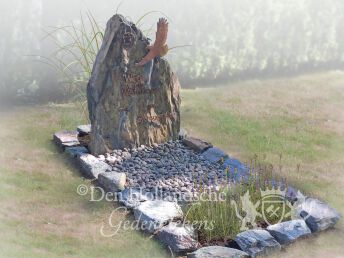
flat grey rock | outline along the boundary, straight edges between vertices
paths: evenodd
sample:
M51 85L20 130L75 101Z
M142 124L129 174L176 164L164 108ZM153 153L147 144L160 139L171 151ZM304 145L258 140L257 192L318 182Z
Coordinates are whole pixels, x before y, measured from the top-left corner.
M250 256L255 257L263 255L269 255L274 252L276 251L280 251L281 250L281 246L273 237L268 231L264 230L257 229L255 230L249 230L238 234L235 239L236 242L244 252L247 252Z
M208 149L214 146L210 143L203 141L203 140L192 137L187 137L183 139L183 144L184 144L190 148L197 152L203 152Z
M87 124L89 125L79 125L77 128L77 130L80 136L82 136L87 135L91 133L91 124Z
M128 148L136 148L142 145L150 146L152 142L159 144L178 139L180 127L180 85L167 60L163 58L155 58L149 61L144 65L137 65L148 53L147 48L150 44L149 40L137 26L123 16L116 13L107 23L102 44L94 62L92 73L87 88L87 95L89 115L92 126L92 137L89 145L91 153L95 155L104 154L110 150Z
M138 189L128 188L122 191L118 194L118 198L119 202L126 206L126 207L131 209L135 208L141 204L143 202L149 200L149 197L143 193Z
M339 213L334 209L327 204L319 200L312 198L306 198L297 204L295 209L299 217L303 218L308 226L312 232L316 232L324 230L334 226L338 221L341 217Z
M165 201L157 200L154 201L148 201L144 202L140 205L134 209L134 215L136 220L138 220L144 230L149 233L153 233L157 230L168 224L168 223L174 219L183 218L183 213L180 207L177 203Z
M226 158L225 156L224 162L222 165L222 167L230 172L229 174L232 176L234 181L247 180L249 177L250 172L248 167L237 159L231 158L227 156Z
M220 149L219 148L213 147L208 149L200 155L202 156L202 157L212 163L216 163L220 161L225 159L225 158L229 156Z
M249 256L248 254L242 251L236 249L218 246L211 246L207 247L204 247L188 255L188 258L248 258Z
M112 169L111 166L101 161L92 155L90 154L84 154L78 157L78 158L81 169L81 171L85 176L93 179L94 178L98 178L98 175L107 171L109 171Z
M65 150L66 153L70 155L70 156L74 158L77 157L81 156L81 155L89 153L87 148L83 146L78 146L76 147L67 147Z
M285 245L289 244L295 241L300 237L304 237L311 234L311 231L306 224L304 220L300 219L301 220L294 220L280 223L273 225L267 226L267 230L280 244Z
M157 234L157 239L165 245L169 247L174 253L183 253L193 251L197 249L200 246L197 240L197 235L193 227L189 225L184 225L181 223L176 223L172 222L159 230Z
M61 131L54 134L53 137L54 142L59 146L63 148L69 147L73 147L81 145L78 139L78 132L76 131Z
M121 191L125 189L126 180L126 176L125 173L111 172L103 172L98 175L98 181L105 189L106 190L110 192L117 192Z

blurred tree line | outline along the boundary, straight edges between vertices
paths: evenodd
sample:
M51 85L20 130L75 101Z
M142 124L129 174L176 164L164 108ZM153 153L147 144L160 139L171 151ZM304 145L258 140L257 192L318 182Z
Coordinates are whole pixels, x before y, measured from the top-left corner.
M107 19L116 12L116 7L123 14L131 17L133 21L147 12L157 10L162 12L170 18L170 26L169 43L171 47L181 45L192 45L172 50L167 57L171 62L182 82L184 87L191 87L195 85L206 85L210 86L235 80L282 75L327 69L342 69L344 62L344 34L342 33L344 21L344 2L340 0L254 0L192 0L184 1L172 0L168 1L152 0L139 1L130 0L124 1L120 7L118 1L104 0L100 2L84 0L13 0L0 3L0 29L2 36L0 40L0 95L2 100L53 101L63 101L70 97L57 73L36 56L47 57L56 50L52 42L43 38L50 26L64 26L71 22L80 23L80 11L87 7L104 27ZM149 29L147 33L154 39L156 18L162 14L155 13L144 18L144 26ZM60 39L65 40L62 33Z

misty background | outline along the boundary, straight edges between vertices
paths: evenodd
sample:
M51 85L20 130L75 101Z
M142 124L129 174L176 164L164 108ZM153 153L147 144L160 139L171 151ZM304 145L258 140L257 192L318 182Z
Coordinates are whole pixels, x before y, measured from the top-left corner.
M167 1L155 0L125 1L103 0L99 1L85 0L16 0L6 1L0 0L0 94L2 102L31 102L64 101L71 100L77 91L67 90L65 80L49 63L58 49L56 38L61 44L68 45L71 38L66 31L55 29L72 25L76 27L84 26L86 31L92 31L91 24L83 21L87 12L91 13L100 28L104 29L108 19L117 12L127 17L133 22L140 21L140 27L154 41L157 18L166 15L170 23L168 43L170 47L183 46L170 51L166 58L170 61L184 88L216 86L238 80L286 75L332 69L342 69L344 62L344 37L343 33L344 15L344 2L340 0L215 0L191 0L185 1L171 0ZM86 74L78 87L79 92L85 89L87 78ZM55 41L50 37L53 33Z

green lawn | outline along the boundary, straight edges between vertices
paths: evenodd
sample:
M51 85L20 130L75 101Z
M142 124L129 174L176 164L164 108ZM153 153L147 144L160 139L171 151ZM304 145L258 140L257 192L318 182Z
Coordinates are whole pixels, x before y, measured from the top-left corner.
M249 162L256 154L262 161L274 164L276 174L287 179L291 183L307 194L325 200L344 215L344 86L344 72L331 72L290 78L274 79L261 81L257 80L226 85L215 89L210 88L183 91L183 101L182 124L191 134L207 140L227 151L231 155L243 161ZM331 230L292 246L284 256L293 257L343 257L344 249L344 224L341 220L335 230ZM282 166L280 171L280 162Z
M0 113L1 124L0 137L2 145L0 155L0 203L1 207L0 216L0 257L114 257L118 258L127 257L169 257L168 253L156 242L136 231L120 231L121 235L116 235L110 238L103 237L100 232L101 226L105 225L107 234L112 233L108 220L114 208L113 204L105 202L89 202L89 196L80 196L76 193L77 185L82 184L90 185L90 181L85 181L81 178L75 165L68 161L68 158L57 149L51 140L53 132L63 129L73 129L78 124L82 123L81 119L74 106L64 105L56 106L24 107L13 108ZM127 218L122 214L117 214L110 219L114 225Z
M344 72L329 72L292 78L274 79L261 81L257 80L233 84L214 89L182 90L182 125L193 135L209 141L225 150L231 155L244 161L248 161L256 154L260 159L278 166L281 155L283 167L275 172L308 194L323 199L344 214ZM104 202L99 203L89 202L87 196L82 197L76 194L76 189L79 184L91 184L81 178L76 168L54 145L51 140L52 133L62 129L73 129L84 120L76 105L47 105L32 107L20 107L1 109L0 116L1 121L0 132L1 147L0 154L0 220L0 257L170 257L169 253L154 241L136 231L129 231L110 238L104 238L100 233L101 226L107 223L114 206ZM292 246L282 253L282 257L341 257L344 252L344 224L341 220L334 230L330 230ZM121 213L115 216L118 223L125 218Z

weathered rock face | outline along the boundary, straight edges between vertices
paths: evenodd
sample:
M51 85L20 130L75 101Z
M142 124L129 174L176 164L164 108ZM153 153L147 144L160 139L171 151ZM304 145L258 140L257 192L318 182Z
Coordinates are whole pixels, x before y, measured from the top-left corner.
M149 196L145 195L141 190L138 189L128 188L118 194L119 202L121 202L126 207L130 209L133 209L139 206L141 203L146 201L149 200Z
M80 143L78 139L78 132L76 131L60 131L62 132L58 132L53 135L53 138L56 144L64 149L64 148L69 147L75 147L80 145Z
M157 230L168 224L171 221L175 219L180 219L183 217L183 213L180 207L177 203L165 201L158 200L154 201L148 201L150 200L144 202L136 208L134 210L134 214L135 218L141 225L144 230L149 233L153 233Z
M113 192L117 192L121 191L125 189L126 178L126 174L125 173L111 172L103 172L105 173L100 173L98 176L98 182L108 191Z
M197 237L195 229L189 225L184 225L181 223L175 223L173 222L159 230L157 234L157 238L161 242L167 246L175 253L179 253L193 251L200 247L200 244L196 241Z
M197 152L201 153L207 150L208 149L213 147L214 146L210 143L203 141L203 140L192 137L185 137L183 140L183 142L184 144Z
M297 240L298 238L307 236L311 234L311 231L306 224L304 220L300 219L298 220L293 220L280 223L273 225L267 226L267 230L280 244L285 245L289 244Z
M115 15L108 22L102 45L96 59L87 89L88 106L92 128L92 137L90 145L91 152L98 155L113 149L118 149L136 147L142 145L149 145L178 139L180 127L180 85L177 78L173 73L167 61L158 57L143 66L136 65L148 52L147 48L149 41L137 27L120 15Z
M81 169L82 173L87 177L88 177L92 179L97 178L99 174L104 173L108 171L111 171L111 166L107 164L104 162L100 161L92 155L88 154L84 154L79 156L79 162Z
M212 163L216 163L225 158L229 158L227 157L229 156L220 149L215 147L212 147L201 154L202 157Z
M236 242L244 252L248 253L252 257L263 256L272 254L273 252L280 251L281 247L279 243L273 238L269 232L264 230L257 229L255 230L249 230L238 234L235 239Z
M311 230L313 232L318 232L329 228L334 226L339 220L341 216L338 212L327 204L319 200L312 198L306 198L304 201L299 203L296 207L296 211L298 216L304 219L307 225Z
M188 255L188 258L205 258L209 257L220 258L248 258L249 256L248 254L242 251L236 249L218 246L207 246L209 247L204 247Z

